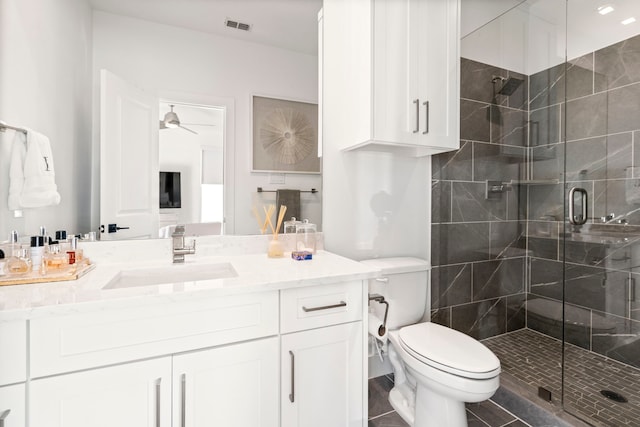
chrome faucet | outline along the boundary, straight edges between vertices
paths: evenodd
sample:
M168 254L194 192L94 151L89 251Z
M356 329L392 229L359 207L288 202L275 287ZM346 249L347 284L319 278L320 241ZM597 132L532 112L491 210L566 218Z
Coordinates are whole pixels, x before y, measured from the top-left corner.
M616 217L615 213L610 213L610 214L603 216L600 218L602 223L607 223L614 219Z
M196 250L195 246L196 244L195 239L192 241L192 245L189 247L185 247L185 229L184 225L177 225L172 235L172 243L173 263L184 263L184 256L190 254L195 254Z

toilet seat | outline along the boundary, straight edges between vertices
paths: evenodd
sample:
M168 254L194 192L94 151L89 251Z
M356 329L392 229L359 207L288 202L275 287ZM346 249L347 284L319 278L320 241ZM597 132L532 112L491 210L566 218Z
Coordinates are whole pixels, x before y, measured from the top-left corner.
M484 379L496 377L500 372L500 361L490 350L478 341L463 333L431 322L425 322L401 328L398 335L400 343L404 350L414 358L432 367L461 377L473 379Z

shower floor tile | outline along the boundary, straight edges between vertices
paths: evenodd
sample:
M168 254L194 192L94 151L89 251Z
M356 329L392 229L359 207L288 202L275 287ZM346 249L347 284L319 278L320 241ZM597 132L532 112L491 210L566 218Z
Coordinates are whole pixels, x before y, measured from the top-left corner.
M640 370L567 343L565 355L566 368L565 373L566 388L565 401L565 409L570 413L596 426L638 426L640 418ZM484 344L492 350L500 360L504 372L535 393L542 387L550 391L553 405L561 406L562 350L561 341L528 329L522 329L517 331L483 340ZM622 394L629 402L619 403L604 397L599 391L608 390Z

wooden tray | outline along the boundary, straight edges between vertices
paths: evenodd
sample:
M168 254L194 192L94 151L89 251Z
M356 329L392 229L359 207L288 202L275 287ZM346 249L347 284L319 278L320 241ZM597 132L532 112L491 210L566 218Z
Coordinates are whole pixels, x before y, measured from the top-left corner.
M20 276L0 276L0 286L11 285L16 285L38 283L67 281L76 280L95 268L95 264L87 264L73 272L68 271L60 273L49 273L45 275L41 275L37 273L32 272L28 274Z

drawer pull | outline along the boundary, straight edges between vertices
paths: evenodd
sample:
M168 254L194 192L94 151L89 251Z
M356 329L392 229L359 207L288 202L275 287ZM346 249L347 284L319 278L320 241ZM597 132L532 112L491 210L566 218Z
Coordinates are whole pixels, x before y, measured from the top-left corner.
M8 409L0 413L0 427L4 427L5 423L5 420L10 413L11 411Z
M336 308L343 307L347 306L347 303L344 301L340 301L340 303L331 305L317 307L313 307L309 308L302 306L302 310L305 312L310 312L324 310Z
M186 427L186 374L182 374L181 379L181 427Z
M157 378L155 386L156 404L155 410L156 420L156 427L160 427L161 423L161 405L160 401L161 399L161 378Z
M289 351L290 356L291 360L291 382L290 386L291 392L289 395L289 398L290 402L294 403L295 399L295 357L293 352Z

